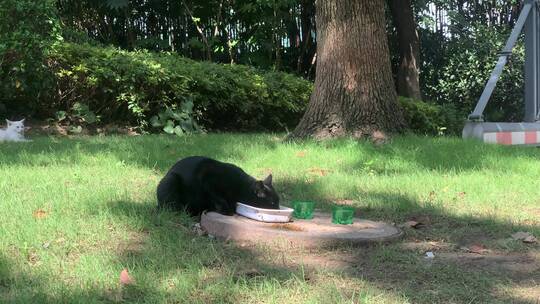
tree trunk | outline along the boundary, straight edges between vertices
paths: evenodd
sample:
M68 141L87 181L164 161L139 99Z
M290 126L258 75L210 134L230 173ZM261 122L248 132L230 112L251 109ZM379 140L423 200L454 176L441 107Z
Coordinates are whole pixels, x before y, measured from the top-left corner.
M372 136L401 130L405 125L401 110L397 103L397 97L392 76L390 59L385 24L384 0L316 0L316 17L318 42L317 51L317 69L314 91L304 117L291 135L292 138L301 138L312 137L320 139L350 135L356 137Z
M297 73L306 75L306 71L310 67L311 61L313 57L314 51L312 35L313 26L312 23L312 18L314 14L315 7L314 6L314 0L302 0L300 4L301 8L300 18L301 22L302 33L301 46L300 52L297 61Z
M419 52L420 52L418 32L417 31L412 8L411 0L391 0L391 10L394 23L397 31L398 39L398 44L400 59L400 64L397 77L397 89L399 95L419 100L422 99L420 87L419 72Z

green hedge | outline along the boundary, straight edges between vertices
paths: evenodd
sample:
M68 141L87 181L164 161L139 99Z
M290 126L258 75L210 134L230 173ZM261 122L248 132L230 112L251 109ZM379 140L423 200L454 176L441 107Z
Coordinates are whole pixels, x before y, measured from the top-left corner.
M459 111L451 103L443 106L435 104L403 97L399 97L400 104L404 110L404 115L410 131L417 134L434 135L441 135L445 134L452 135L459 135L461 132L464 125L466 114Z
M152 126L166 127L170 134L176 125L187 131L197 126L186 119L185 110L207 130L221 130L256 131L265 130L280 131L294 128L304 112L313 88L312 83L301 78L282 72L267 72L243 65L227 65L193 61L172 53L159 53L144 51L125 51L114 48L84 44L60 43L47 59L49 72L53 75L49 85L40 91L41 96L53 96L48 99L28 100L28 109L33 109L44 118L55 117L59 120L71 119L74 124L116 123L121 122L140 126L147 130L152 130ZM443 106L399 97L410 131L421 134L460 134L465 113L459 113L453 105Z
M227 65L193 61L175 54L143 51L123 51L116 48L64 43L51 58L52 66L57 78L58 101L49 104L49 112L60 110L69 112L73 106L83 103L104 122L115 121L124 121L146 126L152 116L164 111L168 108L180 108L182 104L193 101L194 106L194 114L200 124L211 130L283 130L294 126L299 120L308 102L312 89L310 82L286 73L276 72L265 72L243 65Z

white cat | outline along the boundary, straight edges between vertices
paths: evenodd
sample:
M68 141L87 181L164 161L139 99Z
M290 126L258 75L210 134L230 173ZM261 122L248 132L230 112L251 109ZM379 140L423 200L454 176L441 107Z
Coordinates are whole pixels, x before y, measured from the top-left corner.
M32 141L25 138L24 137L24 129L25 131L24 123L25 119L23 119L19 121L11 121L6 119L7 124L7 128L5 129L0 129L0 142L5 141L12 141L19 142Z

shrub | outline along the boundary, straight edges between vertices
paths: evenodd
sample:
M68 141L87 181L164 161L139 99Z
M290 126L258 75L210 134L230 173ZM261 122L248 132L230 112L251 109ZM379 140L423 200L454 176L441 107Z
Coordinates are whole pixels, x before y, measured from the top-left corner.
M193 115L207 129L234 130L281 130L295 125L301 116L309 99L313 84L305 80L285 73L275 72L265 72L243 65L227 65L193 61L172 53L156 53L145 51L124 51L109 47L101 47L84 44L63 43L52 57L53 61L52 69L56 72L57 82L57 102L51 104L51 110L65 110L77 102L84 103L105 122L118 120L135 123L143 127L149 127L150 118L169 109L181 108L184 103L193 101Z
M400 104L404 110L404 115L410 131L418 134L435 135L449 134L456 135L460 134L463 127L466 116L466 114L457 110L456 107L450 104L443 106L435 104L403 97L399 97Z
M50 92L49 88L53 85L53 78L46 65L46 59L61 39L60 34L60 26L56 16L55 1L49 0L1 0L0 5L0 104L9 102L8 110L13 111L14 108L23 108L27 111L37 110L39 104L48 98L45 94Z

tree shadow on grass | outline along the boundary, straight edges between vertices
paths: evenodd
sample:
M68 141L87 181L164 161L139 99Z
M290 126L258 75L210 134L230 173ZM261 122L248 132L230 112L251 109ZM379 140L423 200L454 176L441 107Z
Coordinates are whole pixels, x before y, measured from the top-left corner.
M181 158L194 155L202 155L226 161L230 159L241 160L248 157L249 149L255 142L260 149L269 150L276 149L279 140L266 135L239 135L231 134L225 135L209 134L203 135L179 137L173 136L102 137L85 137L68 140L52 138L38 138L33 142L21 144L17 143L6 144L2 146L0 164L14 165L21 164L28 166L40 166L52 164L77 164L99 155L111 155L118 161L163 172L167 171L174 162Z
M193 220L185 214L166 211L157 211L153 202L138 203L127 201L114 201L106 204L102 212L109 214L118 226L124 228L128 238L111 239L109 244L101 254L112 257L108 265L116 270L113 278L93 284L75 279L69 282L37 268L33 269L29 265L17 266L24 261L24 257L14 258L0 254L0 302L5 303L137 303L238 303L245 299L248 292L262 290L263 294L296 280L303 281L301 269L290 269L279 265L269 264L258 258L250 248L243 248L233 243L228 243L198 235L192 231ZM123 286L119 282L119 274L125 267L136 284Z
M9 303L92 303L135 302L234 303L242 302L248 292L258 292L271 284L277 289L287 286L296 281L300 284L311 284L308 278L319 276L320 280L328 279L319 264L283 265L276 259L261 258L261 251L234 243L196 235L191 230L192 219L181 213L157 212L152 202L115 201L105 205L102 210L129 232L127 238L113 240L113 266L116 272L113 282L117 282L120 270L127 268L137 284L122 288L99 281L94 285L63 283L49 274L25 268L17 269L10 256L0 256L0 300ZM533 288L534 279L540 275L540 270L521 269L516 270L504 269L515 260L506 263L488 255L481 259L469 258L465 261L459 259L443 258L443 252L455 253L454 248L441 248L429 243L450 244L469 241L467 232L485 236L487 240L527 227L513 225L492 219L455 215L435 206L426 206L405 196L391 193L370 193L374 200L396 201L400 204L384 204L358 207L362 218L402 221L412 216L430 220L423 229L407 231L403 240L388 244L374 244L363 247L338 249L338 255L345 251L349 254L346 270L339 270L333 275L366 282L370 286L387 294L400 295L414 303L460 303L473 301L479 303L532 303L515 295L500 291L518 285ZM432 263L423 258L424 250L433 250L437 257ZM415 242L432 247L412 248L407 245ZM323 255L322 251L314 251L306 255ZM535 261L532 257L527 263L534 265ZM276 254L269 249L268 255ZM52 292L49 286L56 286Z
M119 287L118 292L98 286L89 286L86 288L72 284L53 282L57 279L52 278L50 274L44 273L37 270L33 271L28 265L22 266L14 262L14 259L4 254L0 254L0 303L20 304L35 303L46 304L69 303L114 303L122 301L122 292Z
M523 169L519 166L525 161L540 162L540 151L534 147L491 145L474 140L465 140L454 137L424 137L409 135L393 138L388 144L380 145L375 145L368 141L357 141L353 148L358 155L356 162L348 163L342 168L345 172L349 172L368 169L380 174L405 174L415 172L419 170L427 170L441 172L466 172L487 170L502 171L518 171ZM339 139L318 143L323 146L330 149L341 146L351 146L350 140L344 139Z
M530 278L539 278L538 270L521 274L469 259L465 263L459 258L442 258L441 251L456 253L457 247L480 241L491 245L519 230L540 232L538 226L517 225L494 218L452 214L439 205L423 202L399 193L368 192L363 194L370 203L357 205L361 217L399 223L411 219L425 222L426 227L416 230L407 230L404 240L392 244L371 246L352 250L357 253L351 262L355 267L344 276L366 281L385 290L392 290L416 303L478 302L489 303L528 303L517 296L494 293L502 288L511 288L518 284L528 286ZM179 220L177 214L167 212L155 213L154 202L139 203L125 201L108 204L113 218L135 232L132 237L121 241L116 253L118 273L126 266L137 281L136 286L125 291L121 297L127 301L151 302L163 299L185 299L193 303L217 302L232 303L240 301L245 290L260 288L260 279L277 282L277 287L292 279L302 277L299 270L259 261L257 252L231 244L192 235L188 219ZM255 137L242 137L236 142L223 142L217 137L210 137L203 140L195 138L180 139L166 138L148 140L144 137L110 142L93 139L62 142L48 150L35 151L28 149L23 152L13 145L3 149L8 157L1 162L37 165L57 162L76 163L89 156L100 153L109 153L119 160L164 172L179 157L196 154L201 154L222 159L250 157L244 147ZM461 142L443 141L425 147L420 140L416 142L403 141L381 148L363 146L386 158L398 158L428 170L461 171L497 168L491 161L502 160L510 162L517 157L537 162L538 156L534 150L499 147L474 146L463 158L459 151L470 148ZM74 302L87 303L112 302L116 292L103 287L85 287L63 286L59 296L48 291L51 277L28 272L25 268L6 270L8 280L0 278L0 295L20 303L36 302L43 303ZM302 191L306 198L322 202L322 207L328 210L331 204L325 201L325 194L316 185L295 180L279 180L280 189ZM423 258L424 250L433 250L440 259L428 264ZM15 275L18 282L16 289L27 283L29 287L15 293L10 286ZM269 149L276 149L276 141L266 138L260 144ZM500 246L510 246L513 251L527 251L526 247L511 242ZM408 248L406 243L420 243L423 247ZM451 246L441 249L429 242ZM3 257L4 264L10 264L10 257ZM482 152L488 148L488 155Z
M412 220L423 223L420 229L403 228L405 234L401 240L395 242L370 246L363 248L350 249L345 274L350 277L364 279L383 290L391 290L404 295L414 303L461 303L471 301L481 303L536 303L540 298L531 300L503 289L513 290L518 286L532 290L540 277L540 245L526 245L518 241L512 240L510 235L518 231L528 231L536 235L540 235L540 226L533 224L529 225L512 223L511 218L507 221L487 216L477 216L451 213L442 206L429 202L420 202L404 194L387 192L367 192L362 195L370 203L354 202L347 202L356 208L356 214L361 218L399 224ZM329 211L333 203L324 200L325 194L314 184L296 180L283 181L284 189L302 189L302 193L309 193L320 209ZM485 246L489 251L481 255L467 252L462 248L474 245ZM426 251L435 251L435 260L429 260L424 258Z
M237 162L252 157L254 153L276 150L281 143L281 137L255 134L209 134L183 137L168 136L106 137L84 137L67 140L41 137L30 143L10 143L2 145L0 164L46 165L51 164L76 164L90 157L102 154L112 155L119 161L164 172L178 159L191 155L202 155L226 161L233 160ZM359 158L341 169L345 172L363 170L369 167L378 173L408 173L420 170L432 170L443 172L480 171L486 169L502 171L518 171L523 169L523 162L527 161L536 162L540 161L540 154L535 147L513 147L488 145L475 141L466 141L456 138L428 138L412 136L394 138L390 144L376 146L363 140L355 143ZM317 143L327 149L340 153L339 147L351 145L346 138ZM304 144L314 144L311 140Z

